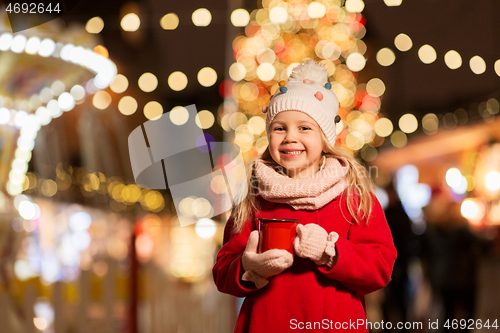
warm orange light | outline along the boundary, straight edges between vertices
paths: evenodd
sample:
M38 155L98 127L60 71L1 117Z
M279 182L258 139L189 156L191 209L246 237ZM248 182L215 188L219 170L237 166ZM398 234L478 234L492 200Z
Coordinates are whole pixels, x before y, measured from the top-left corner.
M98 54L106 58L109 58L109 53L106 47L105 47L101 45L96 45L98 46L94 47L93 51Z

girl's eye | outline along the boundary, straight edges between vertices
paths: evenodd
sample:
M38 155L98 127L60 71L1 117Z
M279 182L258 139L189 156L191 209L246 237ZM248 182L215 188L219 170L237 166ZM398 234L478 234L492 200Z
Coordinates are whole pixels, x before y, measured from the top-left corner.
M280 131L278 130L283 130L283 127L277 127L274 129L275 131L277 130Z
M306 126L303 126L300 128L305 129L307 130L308 129L310 129L310 128Z

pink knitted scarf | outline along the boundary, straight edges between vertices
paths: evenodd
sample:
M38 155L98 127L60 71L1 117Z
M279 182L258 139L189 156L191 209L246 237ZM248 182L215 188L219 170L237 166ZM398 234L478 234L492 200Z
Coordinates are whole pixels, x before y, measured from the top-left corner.
M255 172L258 182L258 189L261 196L266 200L273 202L290 204L295 210L315 210L321 208L344 191L348 184L345 177L349 169L348 163L344 158L324 157L324 164L317 173L310 177L299 179L291 178L283 173L276 171L274 167L265 163L260 158L254 161Z

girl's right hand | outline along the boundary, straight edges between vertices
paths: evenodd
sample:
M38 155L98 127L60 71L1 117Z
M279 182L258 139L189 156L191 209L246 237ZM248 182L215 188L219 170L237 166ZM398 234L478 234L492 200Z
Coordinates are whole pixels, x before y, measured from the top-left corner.
M260 254L257 251L259 239L259 234L257 230L253 230L250 234L246 248L242 256L242 264L245 271L241 280L254 282L259 289L268 284L267 278L279 274L289 267L293 264L293 256L288 251L279 249L272 249Z

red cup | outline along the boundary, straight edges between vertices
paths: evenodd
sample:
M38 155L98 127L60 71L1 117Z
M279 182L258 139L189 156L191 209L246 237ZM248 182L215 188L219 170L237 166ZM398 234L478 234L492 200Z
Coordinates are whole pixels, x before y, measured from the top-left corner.
M259 222L259 253L262 253L270 249L283 249L294 255L293 245L296 235L296 228L299 221L298 219L263 218L262 218L258 218Z

